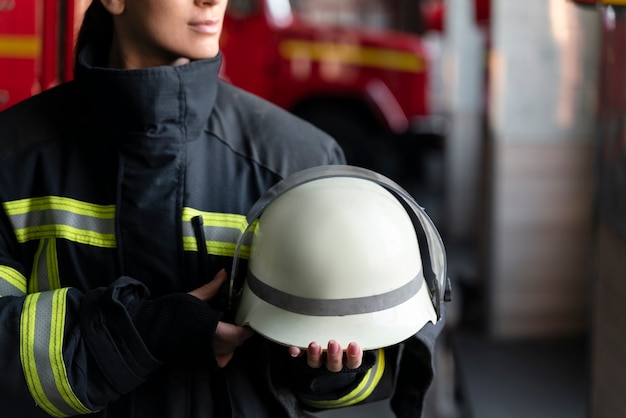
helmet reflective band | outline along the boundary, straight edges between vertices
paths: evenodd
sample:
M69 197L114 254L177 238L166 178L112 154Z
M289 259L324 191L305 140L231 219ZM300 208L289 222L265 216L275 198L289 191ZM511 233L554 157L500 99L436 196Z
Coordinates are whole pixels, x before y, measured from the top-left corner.
M337 339L343 347L355 340L366 350L393 345L413 335L428 321L435 323L437 318L423 275L415 228L404 206L386 189L369 180L347 177L331 177L305 182L278 196L265 209L259 218L252 242L248 271L236 317L236 323L248 325L267 338L281 344L305 347L313 340L324 344L331 339Z

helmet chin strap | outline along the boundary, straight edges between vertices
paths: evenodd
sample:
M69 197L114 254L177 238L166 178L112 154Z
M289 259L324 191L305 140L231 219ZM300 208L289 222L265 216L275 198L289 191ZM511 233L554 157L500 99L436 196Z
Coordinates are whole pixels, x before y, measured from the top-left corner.
M333 177L344 177L359 178L372 181L385 188L397 198L405 207L413 222L417 219L426 237L431 267L434 278L430 274L425 276L438 318L441 318L441 303L451 299L451 285L447 273L446 254L442 239L430 217L426 213L423 208L419 206L408 192L392 180L374 171L360 167L347 165L326 165L303 170L293 174L266 191L251 208L246 217L248 225L238 241L235 252L230 277L229 302L229 309L232 309L233 302L236 297L235 284L241 247L252 241L249 235L255 222L261 215L267 206L279 196L296 187L305 183L321 179Z

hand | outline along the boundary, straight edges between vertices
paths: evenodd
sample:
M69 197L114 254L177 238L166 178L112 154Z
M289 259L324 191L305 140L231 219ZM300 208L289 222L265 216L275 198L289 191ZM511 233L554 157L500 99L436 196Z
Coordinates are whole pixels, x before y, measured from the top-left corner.
M234 354L235 349L241 345L248 338L254 334L254 331L248 327L242 327L220 321L218 322L214 338L214 348L215 356L218 367L225 367L232 358ZM227 274L223 268L216 275L213 280L202 286L194 290L189 292L189 294L203 301L208 301L217 295L221 286L227 279Z
M311 342L306 351L308 366L314 368L318 368L325 364L327 370L334 372L338 372L342 370L344 366L350 369L354 369L359 368L362 362L363 352L359 344L352 342L349 344L344 356L341 346L336 340L329 340L325 356L320 344L316 342ZM290 347L289 351L291 356L296 357L302 355L302 350L297 347Z
M251 328L238 326L220 321L217 326L214 338L214 351L217 364L220 368L225 367L232 358L234 354L235 349L244 343L244 341L254 334L254 332Z

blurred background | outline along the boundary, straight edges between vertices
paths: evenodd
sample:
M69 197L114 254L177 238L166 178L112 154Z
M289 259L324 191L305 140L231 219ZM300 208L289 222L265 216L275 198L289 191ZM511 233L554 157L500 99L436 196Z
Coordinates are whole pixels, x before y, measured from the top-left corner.
M437 224L446 246L453 299L447 304L448 320L437 350L435 381L427 398L426 418L626 417L626 93L626 0L230 0L222 41L222 77L297 114L333 134L344 148L350 164L368 167L391 178L409 191ZM72 44L88 0L0 0L0 110L72 77Z

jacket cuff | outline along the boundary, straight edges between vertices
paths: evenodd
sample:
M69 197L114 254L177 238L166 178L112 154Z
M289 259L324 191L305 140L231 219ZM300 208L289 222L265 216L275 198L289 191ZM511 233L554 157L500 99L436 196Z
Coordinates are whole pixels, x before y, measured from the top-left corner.
M212 309L208 304L193 296L183 293L177 293L150 300L137 300L129 306L129 313L136 328L151 354L157 359L163 362L184 366L215 366L214 345L214 339L216 328L222 314Z
M131 301L148 297L148 289L138 282L124 276L110 286L93 289L85 294L80 305L79 319L81 331L90 357L94 362L85 366L91 380L103 382L101 386L91 387L91 397L95 403L106 403L123 393L127 393L145 381L148 375L159 367L162 363L152 356L132 322L128 312L128 306ZM99 372L102 378L96 378Z
M338 398L350 391L359 384L365 374L376 363L377 357L377 351L364 351L361 367L354 369L349 369L345 367L339 372L330 372L323 366L319 368L312 368L307 365L306 356L290 359L291 365L290 370L291 383L295 392L310 398L319 399L333 399Z

